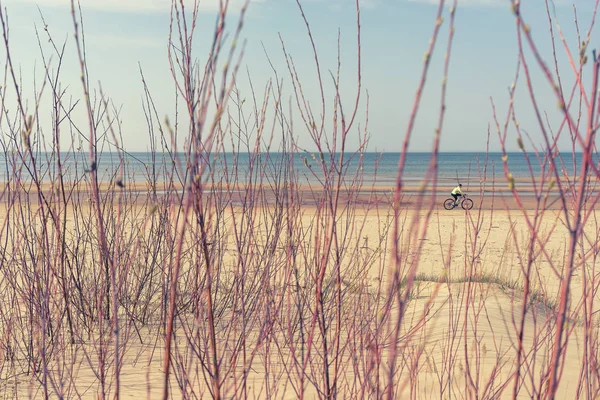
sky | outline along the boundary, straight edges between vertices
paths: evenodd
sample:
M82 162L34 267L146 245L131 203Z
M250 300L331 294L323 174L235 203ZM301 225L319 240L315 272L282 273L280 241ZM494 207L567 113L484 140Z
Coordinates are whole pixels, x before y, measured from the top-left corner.
M167 57L171 0L81 0L90 82L96 94L100 87L119 111L123 147L130 151L146 151L150 149L147 121L142 107L144 91L140 69L154 99L160 120L176 118L175 88ZM424 55L433 31L438 0L360 0L362 89L356 123L349 136L348 150L358 147L359 128L369 136L368 150L392 152L401 150L423 65ZM485 151L488 140L488 127L491 123L490 151L500 151L500 142L493 126L492 98L502 125L509 105L509 89L514 80L518 53L515 19L511 12L509 0L458 0L455 33L450 61L444 125L441 142L441 151ZM270 61L283 82L285 107L296 104L280 38L295 63L302 87L316 115L321 110L316 67L307 30L295 0L252 0L246 14L240 42L245 46L237 81L240 97L247 100L252 98L250 78L257 97L261 100L267 83L275 77ZM62 62L61 82L68 101L74 102L82 97L79 66L75 50L69 0L0 0L8 19L11 56L30 112L44 77L42 51L47 58L52 52L44 29L45 25L57 44L66 43L66 55ZM351 110L356 99L358 62L356 13L355 0L300 0L315 42L325 86L327 133L332 135L334 88L330 73L337 69L338 32L341 52L340 97L345 110ZM449 7L446 7L439 37L432 60L409 151L430 151L440 109L440 95L449 24ZM552 9L556 37L558 23L576 59L578 39L574 22L574 6L577 10L579 27L584 37L589 27L595 0L556 1ZM553 63L548 17L544 0L522 0L523 14L546 62ZM194 54L200 64L205 64L218 10L218 0L200 0L198 30L194 39ZM528 52L536 98L552 129L558 129L562 116L550 86ZM534 146L542 143L539 125L534 115L522 73L514 99L520 126L529 135ZM576 82L562 43L557 42L557 57L564 89L570 91ZM298 112L293 111L295 137L302 149L315 150L307 131L300 123ZM40 109L40 124L47 135L51 127L50 92L46 87ZM241 0L232 0L226 30L231 37L240 15ZM85 111L80 102L74 114L79 127L85 131ZM517 150L515 131L511 126L507 143L508 150ZM584 83L589 88L590 62L585 69ZM7 102L10 116L16 112L14 103ZM597 33L592 38L591 47L598 46ZM58 59L52 58L51 65L56 69ZM10 97L10 88L4 88L3 93ZM2 128L6 135L6 121L4 117ZM560 146L570 148L567 139ZM7 55L1 50L2 63ZM36 28L41 40L36 40Z

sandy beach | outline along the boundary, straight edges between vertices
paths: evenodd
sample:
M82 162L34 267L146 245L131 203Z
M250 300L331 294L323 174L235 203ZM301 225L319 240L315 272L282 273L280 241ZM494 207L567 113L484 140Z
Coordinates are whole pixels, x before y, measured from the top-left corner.
M444 210L440 202L446 197L441 191L434 196L403 196L399 211L397 261L393 244L394 224L389 189L341 196L338 214L334 219L309 187L298 191L300 202L284 204L253 194L252 201L244 204L244 191L234 192L222 206L215 199L224 194L212 187L206 191L209 202L205 222L211 236L207 243L215 282L212 293L222 393L228 397L275 398L319 397L323 381L322 364L327 341L330 373L343 398L383 397L392 363L394 367L395 398L462 398L475 393L481 398L513 398L518 351L521 355L517 398L534 398L542 386L553 349L560 285L570 237L559 201L550 199L542 213L534 197L525 195L520 209L508 190L476 196L473 210ZM0 222L16 246L6 248L2 290L4 305L12 299L16 309L2 309L2 387L8 397L43 396L43 380L51 393L63 393L67 397L95 398L116 387L115 362L118 353L121 398L160 397L163 392L166 305L181 211L174 202L175 194L158 196L150 202L140 186L109 195L110 184L100 187L107 224L118 285L119 342L115 344L114 319L92 318L105 310L103 296L106 285L96 249L98 242L87 235L98 232L90 200L60 208L58 197L51 206L40 204L35 189L27 190L30 220L24 219L22 206L4 200ZM206 378L209 349L206 307L206 264L201 260L203 244L193 217L183 244L174 333L171 385L172 397L208 395L210 387ZM584 318L578 318L584 307L592 306L595 315L596 260L586 242L580 244L584 259L573 272L568 315L568 348L561 362L560 398L571 398L577 393L586 343ZM65 216L54 233L45 234L50 243L40 245L47 263L29 265L33 249L27 242L26 226L45 218L51 228L49 209ZM28 325L37 340L29 345L16 332L24 328L17 315L45 304L50 318ZM46 369L32 369L28 354L45 354ZM337 243L323 259L328 234L335 225ZM397 296L407 296L402 317L399 322ZM74 314L71 328L66 322L64 311L67 303ZM316 307L328 318L324 326L314 318ZM325 301L315 303L315 293L320 284ZM61 240L71 262L61 262ZM595 225L588 224L584 234L596 237ZM39 330L49 322L53 326L50 335ZM64 287L65 270L70 270L69 289ZM395 273L403 283L393 290ZM395 351L392 346L394 334L399 335ZM539 235L531 248L532 231ZM43 293L47 293L52 301L45 303ZM157 286L146 294L148 284Z

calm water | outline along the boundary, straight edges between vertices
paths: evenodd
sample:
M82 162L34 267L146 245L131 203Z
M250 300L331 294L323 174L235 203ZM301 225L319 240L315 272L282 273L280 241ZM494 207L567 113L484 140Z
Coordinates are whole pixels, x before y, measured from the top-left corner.
M485 153L440 153L438 160L438 179L443 183L454 184L458 178L461 182L478 181L486 165L488 179L494 175L498 178L503 177L502 157L501 153L491 153L486 157ZM345 154L345 171L348 182L359 172L365 185L392 185L397 176L400 153L365 153L361 155ZM151 153L134 152L124 156L123 170L124 180L140 182L151 180L163 181L173 169L173 164L168 157L157 153L153 159ZM256 181L256 167L251 174L250 155L226 153L210 157L210 168L218 177L232 176L237 167L238 178L240 182ZM293 164L300 183L317 183L323 176L315 155L308 153L294 154ZM30 160L26 163L0 153L0 181L5 182L19 173L22 180L30 180L34 167ZM88 155L84 153L62 154L63 174L67 180L85 179L89 164ZM425 176L430 160L430 153L408 153L404 175L406 181L418 182ZM115 153L104 153L99 157L98 170L100 180L109 181L119 176L121 165L119 156ZM265 180L270 181L278 174L287 156L281 153L265 153L255 159L255 164L262 164L266 166ZM35 169L42 180L46 181L55 178L58 173L56 156L46 153L42 153L37 156ZM529 170L525 156L521 153L509 153L508 162L511 173L517 178L529 176ZM569 174L573 174L573 157L569 152L561 156ZM534 174L538 174L541 167L537 159L531 154ZM583 155L575 154L577 169ZM185 166L184 155L178 154L179 160ZM179 178L183 179L180 172Z

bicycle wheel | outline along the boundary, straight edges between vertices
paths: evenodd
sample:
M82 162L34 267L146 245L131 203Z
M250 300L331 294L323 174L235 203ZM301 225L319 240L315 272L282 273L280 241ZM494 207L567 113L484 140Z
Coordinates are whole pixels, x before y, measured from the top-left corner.
M461 203L461 205L464 210L468 210L472 209L473 205L473 201L472 200L467 198L468 199L464 199Z
M451 210L455 207L455 203L454 200L455 199L449 198L445 200L443 204L445 209L447 210Z

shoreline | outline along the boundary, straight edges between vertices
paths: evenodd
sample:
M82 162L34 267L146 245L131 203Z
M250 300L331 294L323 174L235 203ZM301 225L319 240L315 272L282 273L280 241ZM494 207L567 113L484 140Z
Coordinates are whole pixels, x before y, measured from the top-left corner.
M119 187L115 182L99 182L100 196L122 196L127 200L139 205L155 201L164 201L168 196L173 205L181 200L182 184L163 182L156 182L153 187L145 183L136 183ZM204 184L204 190L207 195L216 195L225 201L231 201L234 206L242 206L246 200L245 193L250 189L261 192L259 202L255 197L252 203L256 206L268 206L282 200L282 192L290 193L289 187L261 184L249 185L239 184L228 186L224 184ZM474 202L474 209L492 210L498 208L516 209L521 207L506 184L498 185L494 183L491 187L487 185L483 188L478 187L473 190L464 190ZM395 194L393 186L382 187L364 186L359 190L342 186L338 201L366 207L391 207ZM423 210L433 206L443 209L443 203L450 195L451 188L438 186L435 191L414 185L405 185L402 190L400 207L415 210ZM545 209L561 209L562 205L557 186L536 196L534 186L515 183L522 207L526 209L535 209L543 205ZM24 196L29 197L29 201L38 201L38 187L32 183L22 183L18 189L12 185L8 189L6 183L0 183L0 203L7 204L13 199ZM289 199L293 202L300 202L300 206L316 207L323 197L323 186L299 185L294 187L294 197ZM69 201L91 201L91 187L89 182L65 183L65 194ZM43 197L52 205L62 201L62 193L56 185L42 184Z

